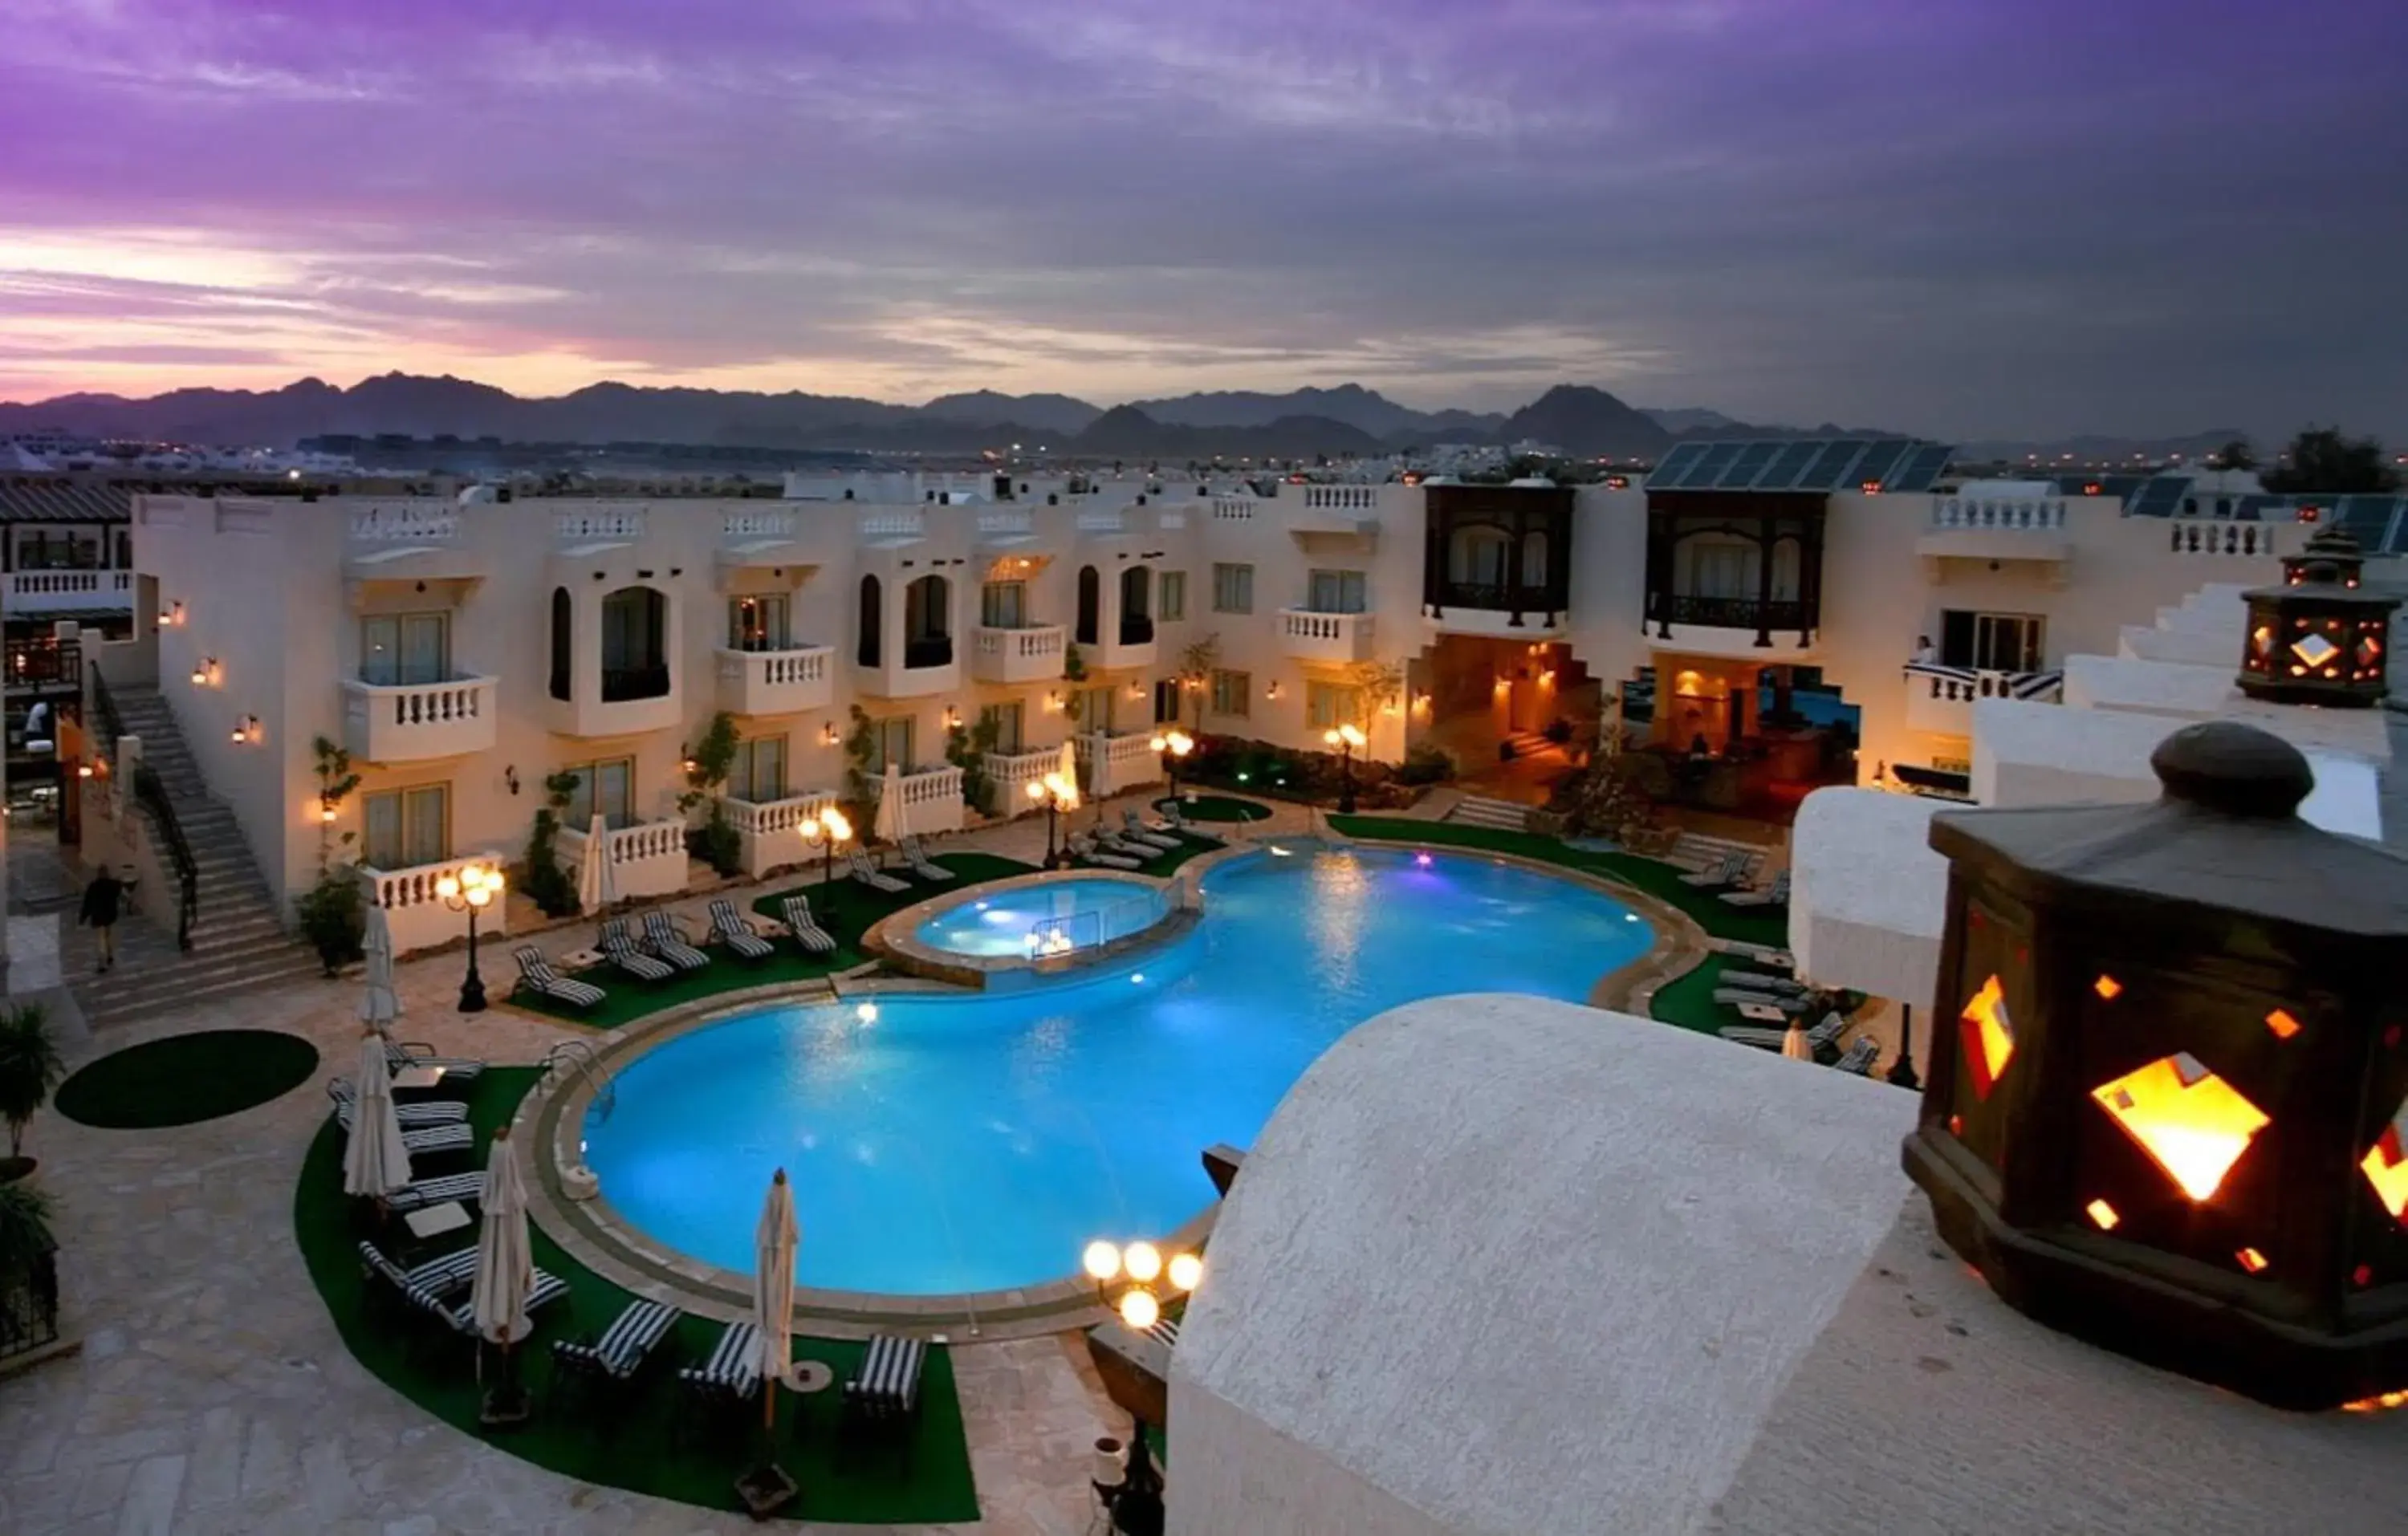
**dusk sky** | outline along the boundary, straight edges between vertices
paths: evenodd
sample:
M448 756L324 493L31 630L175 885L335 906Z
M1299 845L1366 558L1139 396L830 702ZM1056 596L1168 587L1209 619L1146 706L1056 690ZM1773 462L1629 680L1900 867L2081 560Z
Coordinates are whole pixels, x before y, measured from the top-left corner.
M956 389L1059 390L1103 402L1200 389L1364 381L1414 406L1513 407L1554 381L1598 382L1636 403L1964 436L2293 428L2311 419L2408 438L2408 6L2394 0L0 0L0 399L445 371L549 395L604 378L916 399Z

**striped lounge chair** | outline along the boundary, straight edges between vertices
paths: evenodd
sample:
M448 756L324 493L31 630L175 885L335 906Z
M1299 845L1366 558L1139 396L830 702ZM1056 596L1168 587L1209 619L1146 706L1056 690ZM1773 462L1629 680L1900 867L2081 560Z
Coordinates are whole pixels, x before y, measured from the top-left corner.
M908 883L883 873L877 869L863 852L856 848L848 854L847 866L851 879L882 892L898 893L910 889Z
M555 1341L552 1345L555 1392L623 1387L633 1380L657 1346L666 1337L681 1313L658 1300L639 1299L630 1302L596 1341Z
M1678 877L1684 884L1701 889L1713 890L1740 883L1749 864L1749 855L1742 852L1729 852L1710 865Z
M1167 825L1182 837L1212 845L1222 845L1226 840L1220 836L1200 827L1186 818L1178 800L1165 800L1159 807Z
M422 1101L396 1104L396 1119L405 1129L463 1122L468 1117L468 1107L464 1101ZM356 1089L349 1077L337 1077L327 1084L328 1096L339 1106L349 1106L356 1101Z
M1124 841L1141 844L1164 853L1176 851L1183 845L1181 839L1174 833L1167 830L1156 830L1146 825L1134 808L1124 808L1122 814L1124 829L1122 836Z
M1791 872L1784 869L1768 885L1753 890L1720 893L1719 900L1735 907L1785 907L1789 904L1791 890Z
M436 1055L433 1046L419 1042L389 1042L385 1048L389 1065L396 1071L414 1067L440 1068L445 1077L460 1082L474 1081L485 1069L486 1063L480 1059Z
M712 938L738 958L749 961L756 961L771 957L775 953L774 946L755 934L739 915L731 900L722 897L711 900L709 907Z
M761 1382L754 1366L760 1344L760 1330L751 1322L738 1321L726 1324L710 1352L700 1364L681 1369L678 1374L682 1400L680 1428L692 1439L726 1426L738 1413L756 1401Z
M1094 839L1083 833L1074 833L1067 840L1069 850L1081 862L1103 867L1135 870L1141 867L1142 861L1137 858L1107 851L1097 845Z
M456 1152L465 1153L473 1151L473 1134L468 1125L457 1122L412 1128L405 1127L402 1136L405 1151L413 1156ZM348 1134L353 1122L353 1107L349 1101L338 1101L336 1113L341 1127Z
M709 966L710 957L687 940L681 926L669 913L656 910L643 914L644 947L654 956L681 970L697 970Z
M381 1276L403 1304L443 1324L450 1332L472 1340L477 1336L469 1292L473 1282L478 1249L473 1245L406 1272L366 1240L358 1245L363 1262L371 1278ZM539 1269L535 1270L525 1310L530 1314L568 1294L567 1283Z
M881 1333L870 1338L861 1366L843 1387L843 1408L846 1420L866 1423L885 1423L908 1419L918 1412L921 1380L928 1349L924 1340Z
M591 1009L607 1000L607 993L601 988L587 983L560 975L538 948L529 944L513 951L520 970L519 989L582 1009Z
M676 973L670 965L639 951L624 918L614 918L602 923L597 937L596 948L611 965L637 980L652 982L668 981Z
M1870 1074L1879 1051L1878 1043L1870 1037L1856 1041L1834 1064L1837 1070L1853 1075L1866 1076Z
M958 878L955 872L934 863L929 858L916 835L908 835L900 840L900 848L907 864L914 875L923 880L935 883L950 883Z
M832 954L838 947L838 940L815 921L807 896L796 894L786 897L781 905L785 923L799 945L809 954Z
M450 1202L457 1202L473 1205L480 1203L486 1175L480 1170L413 1182L385 1198L385 1206L394 1213L405 1213Z
M1129 839L1098 825L1091 833L1093 840L1105 850L1123 856L1138 860L1140 864L1159 855L1163 851L1149 843Z

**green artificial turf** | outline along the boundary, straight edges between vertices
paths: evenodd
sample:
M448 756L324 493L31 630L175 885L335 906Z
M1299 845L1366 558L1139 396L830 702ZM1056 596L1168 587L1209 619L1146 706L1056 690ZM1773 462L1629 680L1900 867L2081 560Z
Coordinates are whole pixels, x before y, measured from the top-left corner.
M683 1317L624 1399L625 1412L614 1420L580 1403L555 1409L548 1400L552 1341L600 1333L633 1298L574 1262L538 1229L531 1232L537 1266L568 1282L571 1294L537 1313L535 1333L519 1353L523 1381L533 1392L537 1414L526 1426L490 1437L494 1447L568 1477L715 1510L738 1510L733 1480L758 1450L758 1428L725 1441L688 1443L678 1434L676 1369L700 1360L717 1338L719 1324ZM949 1351L933 1345L927 1356L917 1420L896 1437L838 1443L840 1385L862 1357L862 1343L796 1339L796 1357L828 1363L838 1385L809 1397L780 1394L779 1462L801 1486L800 1497L782 1513L792 1519L887 1525L975 1521L979 1512ZM294 1202L294 1231L305 1263L347 1347L367 1371L423 1411L464 1433L477 1434L480 1398L470 1344L439 1332L415 1351L405 1345L432 1320L383 1307L364 1308L354 1210L341 1192L342 1136L330 1118L308 1150ZM492 1128L505 1122L539 1075L538 1069L492 1069L466 1087L479 1145L479 1160L423 1158L422 1175L480 1167ZM476 1242L474 1228L437 1241L441 1251Z
M1749 964L1740 958L1717 954L1708 955L1698 967L1656 989L1649 1008L1653 1018L1702 1033L1713 1034L1725 1026L1747 1022L1733 1009L1712 999L1726 969L1750 969Z
M1189 820L1211 823L1240 823L1269 819L1271 809L1255 802L1226 796L1201 795L1192 801L1182 799L1178 802L1180 812ZM1167 798L1154 802L1158 811L1173 802Z
M320 1053L308 1040L278 1031L222 1029L164 1038L100 1057L67 1078L55 1092L54 1108L66 1118L87 1126L115 1129L150 1129L195 1124L236 1113L266 1103L308 1082L319 1069Z

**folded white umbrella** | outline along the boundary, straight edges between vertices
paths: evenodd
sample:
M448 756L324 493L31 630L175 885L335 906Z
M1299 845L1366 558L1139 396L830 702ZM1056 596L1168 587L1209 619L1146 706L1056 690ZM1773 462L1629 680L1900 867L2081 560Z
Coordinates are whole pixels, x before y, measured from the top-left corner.
M364 943L366 990L359 1009L362 1020L380 1031L387 1029L402 1012L394 981L394 944L388 912L381 905L371 902L367 908Z
M409 1184L411 1177L410 1164L391 1090L391 1069L384 1039L372 1029L365 1031L344 1165L344 1188L347 1195L381 1198Z
M1792 1020L1784 1036L1781 1054L1786 1058L1801 1060L1813 1060L1813 1050L1801 1023Z
M471 1294L471 1313L480 1337L506 1347L516 1342L525 1329L527 1300L532 1289L534 1270L523 1182L504 1125L494 1132L480 1200L481 1221Z
M1078 799L1075 789L1079 782L1076 754L1073 740L1067 737L1061 745L1057 770L1063 783L1072 787L1074 792L1061 808L1067 810L1075 808Z
M760 1334L759 1356L752 1364L763 1384L765 1427L774 1425L776 1385L790 1371L792 1295L799 1234L791 1188L782 1168L773 1177L757 1226L752 1320Z
M908 819L903 802L902 779L899 765L890 761L885 769L873 825L873 835L876 840L889 844L897 843L908 831Z
M591 915L603 911L616 899L615 880L608 856L607 840L609 828L605 814L596 812L591 819L580 869L580 906L584 914Z

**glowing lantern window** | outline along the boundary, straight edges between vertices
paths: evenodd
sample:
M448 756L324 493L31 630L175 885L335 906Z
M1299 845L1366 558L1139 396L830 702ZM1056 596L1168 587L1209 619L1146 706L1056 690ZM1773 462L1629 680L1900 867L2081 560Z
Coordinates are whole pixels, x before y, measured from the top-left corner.
M2092 1199L2086 1208L2086 1213L2097 1227L2104 1230L2112 1230L2119 1224L2120 1218L2114 1207L2104 1199Z
M2196 1202L2211 1199L2229 1170L2269 1121L2268 1116L2186 1052L2154 1061L2095 1090L2092 1097L2116 1122Z
M2093 984L2093 991L2103 1000L2112 1000L2121 995L2124 987L2112 976L2101 974Z
M2286 1011L2277 1008L2267 1014L2265 1024L2277 1039L2287 1040L2297 1035L2302 1026L2297 1019Z
M1985 1099L2006 1069L2015 1048L2013 1025L2000 979L1993 974L1962 1010L1959 1022L1965 1035L1967 1059L1971 1067L1977 1094Z
M2321 634L2312 633L2291 646L2292 652L2300 660L2312 668L2322 668L2335 656L2340 653L2339 649Z
M2253 1274L2259 1273L2269 1267L2269 1261L2261 1252L2253 1247L2243 1247L2238 1251L2235 1256L2237 1261L2245 1271Z
M2386 1211L2397 1220L2408 1225L2408 1103L2403 1105L2358 1165Z

